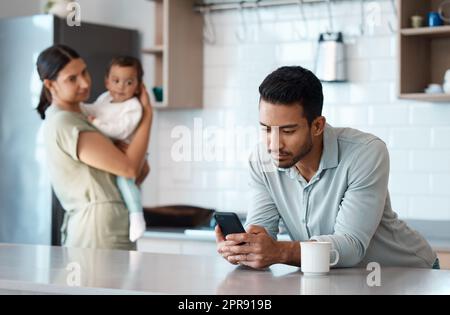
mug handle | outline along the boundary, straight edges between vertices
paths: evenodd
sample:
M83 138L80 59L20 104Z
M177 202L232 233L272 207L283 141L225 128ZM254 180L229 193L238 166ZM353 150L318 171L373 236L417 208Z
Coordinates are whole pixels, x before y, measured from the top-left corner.
M337 264L339 260L339 252L337 250L333 249L331 249L330 252L334 252L335 254L335 262L334 260L331 264L330 262L330 266L334 266L337 265Z

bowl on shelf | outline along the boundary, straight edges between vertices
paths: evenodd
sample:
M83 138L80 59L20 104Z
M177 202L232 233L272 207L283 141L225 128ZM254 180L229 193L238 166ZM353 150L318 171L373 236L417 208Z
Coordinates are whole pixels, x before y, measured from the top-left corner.
M444 92L443 89L442 85L433 83L432 84L428 84L430 85L425 89L425 93L428 94L442 94Z

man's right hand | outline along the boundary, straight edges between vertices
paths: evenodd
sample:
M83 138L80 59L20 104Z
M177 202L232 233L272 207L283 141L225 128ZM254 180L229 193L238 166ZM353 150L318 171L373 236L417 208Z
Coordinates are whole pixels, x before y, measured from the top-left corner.
M215 231L217 247L217 252L225 259L229 262L235 265L239 263L235 261L230 261L227 257L231 256L236 254L230 252L226 250L227 246L231 246L238 245L238 243L233 241L226 241L224 236L219 226L217 225L216 224Z

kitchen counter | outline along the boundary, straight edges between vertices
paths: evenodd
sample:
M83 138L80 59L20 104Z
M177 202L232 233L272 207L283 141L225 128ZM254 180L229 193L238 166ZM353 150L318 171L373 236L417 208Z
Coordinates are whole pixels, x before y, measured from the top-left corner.
M368 287L366 279L370 272L364 269L333 269L327 277L304 277L296 266L275 265L263 272L230 265L220 257L211 257L161 254L106 250L96 250L43 246L0 244L0 293L67 294L172 294L189 295L212 294L230 294L234 295L245 294L256 295L295 294L450 294L450 271L400 268L381 268L381 287Z

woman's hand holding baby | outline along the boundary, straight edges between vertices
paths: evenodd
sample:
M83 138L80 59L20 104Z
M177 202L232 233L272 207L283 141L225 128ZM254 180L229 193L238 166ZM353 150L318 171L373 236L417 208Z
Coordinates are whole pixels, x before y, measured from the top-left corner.
M146 89L145 84L142 84L140 93L139 100L143 108L144 117L147 116L152 120L153 115L153 111L149 95Z

